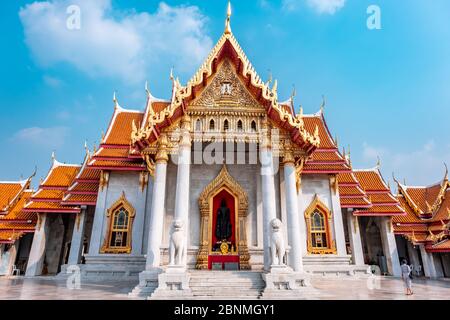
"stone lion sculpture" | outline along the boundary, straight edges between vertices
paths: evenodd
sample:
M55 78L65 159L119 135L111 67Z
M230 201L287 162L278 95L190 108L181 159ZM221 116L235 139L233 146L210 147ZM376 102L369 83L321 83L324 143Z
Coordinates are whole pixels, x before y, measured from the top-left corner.
M185 241L184 225L183 221L179 220L175 220L173 223L173 231L170 242L169 247L169 265L181 265L186 252Z
M283 233L282 228L283 224L279 219L275 218L270 222L271 228L271 241L270 245L271 247L271 251L272 265L284 265L284 257L286 252Z

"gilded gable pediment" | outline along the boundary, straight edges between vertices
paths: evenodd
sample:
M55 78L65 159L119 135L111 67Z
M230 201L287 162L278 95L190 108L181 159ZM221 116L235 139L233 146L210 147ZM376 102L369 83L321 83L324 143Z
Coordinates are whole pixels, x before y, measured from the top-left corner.
M190 105L191 110L199 109L207 111L239 111L260 112L265 110L254 98L242 82L238 77L234 67L232 65L229 60L224 60L218 67L217 71L208 85Z

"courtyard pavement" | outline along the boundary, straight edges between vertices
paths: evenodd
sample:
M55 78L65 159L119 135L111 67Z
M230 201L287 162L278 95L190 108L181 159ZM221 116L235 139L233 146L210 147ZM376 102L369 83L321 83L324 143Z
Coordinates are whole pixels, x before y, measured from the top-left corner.
M399 279L388 277L382 277L378 282L365 279L322 277L314 276L311 281L315 293L311 296L305 297L299 299L359 300L413 300L417 299L430 300L450 300L450 279L436 280L414 279L413 284L414 295L408 297L404 293L403 282ZM107 281L101 282L81 281L81 289L69 289L66 284L66 280L54 277L37 277L33 278L15 277L0 277L0 300L108 300L124 300L137 299L128 297L128 293L133 289L137 281Z

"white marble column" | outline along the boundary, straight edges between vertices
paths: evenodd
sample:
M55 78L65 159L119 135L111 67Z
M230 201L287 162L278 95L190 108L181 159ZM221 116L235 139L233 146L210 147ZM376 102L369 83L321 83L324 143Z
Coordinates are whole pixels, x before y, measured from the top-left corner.
M301 239L299 217L298 201L296 185L296 173L294 159L291 152L286 151L286 154L284 160L284 175L285 185L286 205L287 223L288 241L290 246L289 259L289 265L295 272L303 272L303 268Z
M14 267L18 252L19 249L20 239L14 242L8 251L9 257L7 262L6 271L6 275L8 276L12 275L13 267Z
M103 244L102 242L104 238L104 225L106 224L107 218L105 213L107 210L106 203L107 205L107 199L109 183L108 184L109 176L109 172L102 172L103 180L98 192L97 200L95 208L94 218L93 222L91 235L89 247L89 255L98 255Z
M407 251L409 259L408 263L413 265L414 269L414 275L416 275L416 273L417 269L420 264L420 261L418 256L418 252L417 250L411 242L407 240L405 240L407 244Z
M270 224L272 220L276 218L276 199L274 175L275 173L273 160L273 156L270 138L268 132L264 132L268 128L265 128L262 135L262 142L260 145L260 153L261 169L262 183L261 187L263 206L263 231L264 235L263 239L264 249L264 270L270 271L271 261L270 241L271 237L271 228Z
M177 220L183 221L184 225L185 238L184 239L186 249L189 245L188 241L189 229L189 207L190 185L190 173L191 151L190 124L190 119L186 114L181 121L181 137L179 145L178 161L177 180L175 202L175 210L174 219ZM187 254L185 254L181 265L186 266L187 258Z
M45 256L46 243L49 235L49 219L48 215L44 213L45 214L39 214L39 218L34 235L32 244L27 265L26 276L37 276L42 274L42 270Z
M340 204L339 192L337 184L337 177L333 175L330 179L330 187L332 207L333 219L334 231L336 244L337 254L339 256L347 256L347 252L346 247L344 226L341 207Z
M167 167L168 157L166 149L167 143L167 138L164 134L160 139L159 147L156 159L153 190L151 206L147 252L146 263L146 270L149 270L160 267L161 261L160 253L164 224L164 213L166 190Z
M364 265L364 256L363 252L361 236L359 222L358 217L353 215L353 210L348 209L347 221L348 226L348 230L351 248L352 254L352 258L353 264L358 265Z
M424 245L422 244L419 246L423 265L424 273L426 277L432 278L432 279L437 277L437 274L432 253L427 252Z
M84 240L84 234L85 224L87 216L87 208L83 207L80 212L75 219L73 231L72 236L70 251L67 265L76 265L81 263L81 258Z
M387 264L388 271L392 276L399 277L401 276L401 271L395 236L392 229L391 221L391 217L380 217L380 231L383 249Z

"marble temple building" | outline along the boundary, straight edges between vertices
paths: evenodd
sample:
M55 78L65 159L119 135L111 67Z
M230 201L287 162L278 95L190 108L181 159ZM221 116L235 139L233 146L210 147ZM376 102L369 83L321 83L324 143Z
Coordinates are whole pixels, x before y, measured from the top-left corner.
M228 282L241 281L240 290L245 291L254 278L260 285L260 294L270 297L299 294L308 290L310 276L316 274L344 277L365 276L372 265L383 275L400 276L400 259L407 258L424 277L450 277L450 186L447 173L439 183L426 187L407 186L398 182L398 195L393 194L381 174L379 162L374 168L360 170L353 168L349 153L340 150L325 120L324 102L316 114L295 113L293 96L284 101L278 97L276 80L264 82L258 75L231 30L229 7L223 34L192 78L184 85L171 73L172 95L167 99L156 99L148 89L145 111L121 108L115 94L113 115L99 146L93 150L86 149L82 165L61 163L53 156L48 173L35 190L31 190L32 176L24 181L0 183L0 275L21 275L25 276L58 275L62 277L78 270L82 278L103 279L128 279L136 281L136 288L129 294L153 297L192 296L205 294L198 290L199 283L230 275Z

